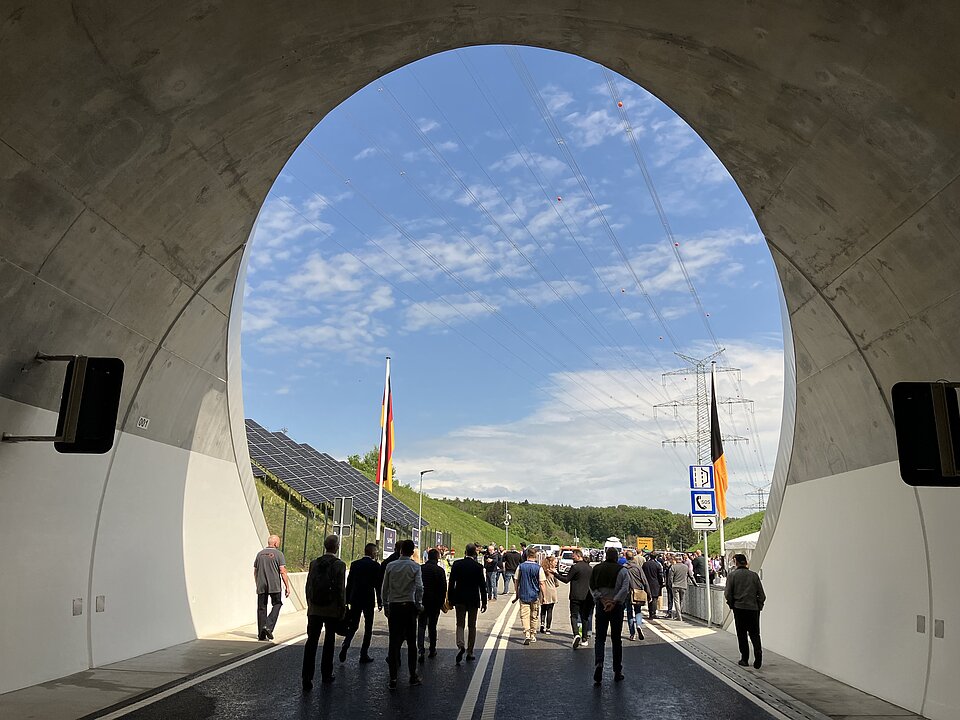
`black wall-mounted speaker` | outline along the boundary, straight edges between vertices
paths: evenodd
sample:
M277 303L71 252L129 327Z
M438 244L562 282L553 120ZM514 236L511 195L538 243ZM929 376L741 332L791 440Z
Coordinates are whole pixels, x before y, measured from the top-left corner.
M959 383L935 382L901 382L894 385L891 391L901 477L906 484L916 486L960 487L960 397L958 393Z
M113 446L120 403L124 366L122 359L109 357L80 357L69 361L66 372L56 435L64 440L55 441L54 446L59 453L92 454L102 454L108 452Z

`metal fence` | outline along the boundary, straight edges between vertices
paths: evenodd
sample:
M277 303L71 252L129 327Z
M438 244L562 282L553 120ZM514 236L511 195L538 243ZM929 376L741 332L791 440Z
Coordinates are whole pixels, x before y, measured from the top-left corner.
M698 587L689 586L685 594L682 611L684 616L706 621L707 617L707 587L701 583ZM711 625L722 626L731 612L724 601L724 588L713 584L710 588L710 607ZM665 608L666 593L661 600L661 607Z

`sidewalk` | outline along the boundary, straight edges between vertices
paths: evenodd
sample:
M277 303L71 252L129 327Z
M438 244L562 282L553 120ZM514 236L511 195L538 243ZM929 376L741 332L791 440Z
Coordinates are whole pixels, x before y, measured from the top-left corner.
M861 691L770 651L764 649L763 666L760 670L740 667L737 663L739 652L736 636L732 633L691 621L658 620L650 622L645 627L654 626L664 636L752 695L759 697L788 717L802 720L924 720L920 716Z
M218 667L263 651L305 633L306 616L304 611L281 614L275 630L273 643L257 641L257 628L255 623L212 637L199 639L130 659L0 695L0 718L15 720L70 720L98 717L115 706L148 696Z

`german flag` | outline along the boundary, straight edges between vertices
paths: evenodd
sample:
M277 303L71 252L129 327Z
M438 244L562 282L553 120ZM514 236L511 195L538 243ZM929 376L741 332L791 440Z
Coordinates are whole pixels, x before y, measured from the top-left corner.
M377 478L377 483L382 485L388 492L392 492L392 479L393 475L392 454L394 447L394 422L391 384L388 365L384 394L381 413L381 446L378 459Z
M714 471L716 503L719 516L721 521L727 517L726 504L726 493L728 485L726 462L722 442L721 430L719 426L717 401L715 387L715 379L712 374L711 379L711 454Z

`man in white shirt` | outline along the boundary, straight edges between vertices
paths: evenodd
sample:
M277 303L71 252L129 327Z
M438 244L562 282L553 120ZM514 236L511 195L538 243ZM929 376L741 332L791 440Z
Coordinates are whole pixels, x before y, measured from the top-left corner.
M408 650L408 665L410 672L410 685L422 685L422 679L417 673L417 617L423 609L423 597L424 589L420 567L412 558L415 546L412 540L408 539L400 542L400 557L386 566L382 588L382 599L388 619L389 638L388 662L390 675L389 689L396 689L401 646L406 642Z

